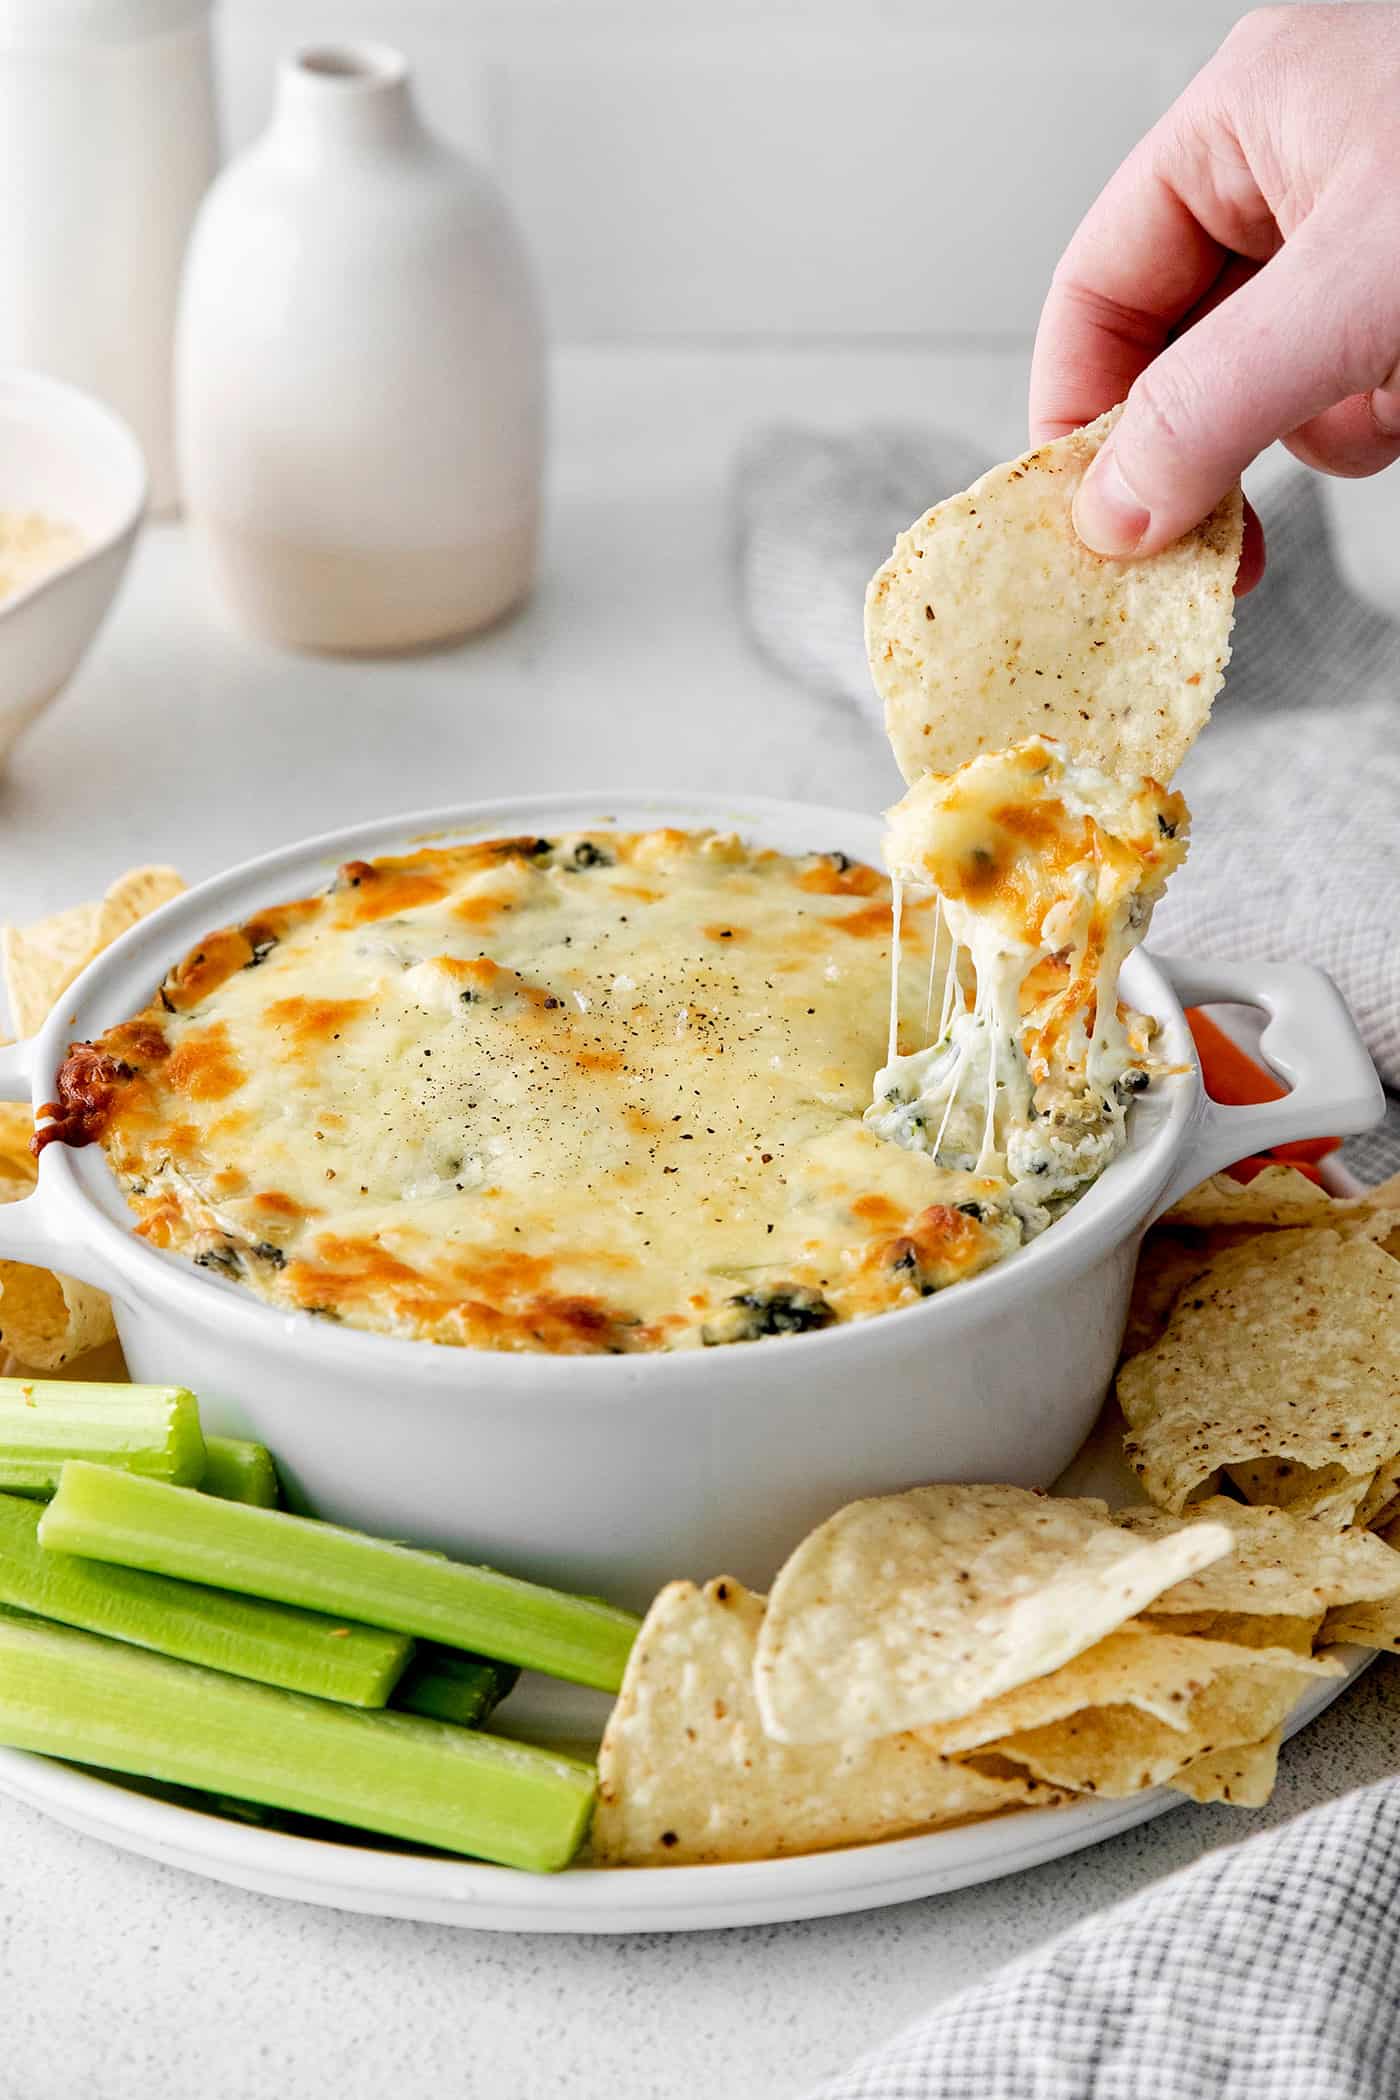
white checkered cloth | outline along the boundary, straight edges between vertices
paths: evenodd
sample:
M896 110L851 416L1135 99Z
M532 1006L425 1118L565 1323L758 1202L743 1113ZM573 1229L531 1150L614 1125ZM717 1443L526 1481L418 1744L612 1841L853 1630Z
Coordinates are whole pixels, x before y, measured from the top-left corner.
M1272 476L1261 497L1270 557L1265 582L1240 604L1228 687L1178 780L1193 811L1192 853L1153 920L1153 945L1206 959L1303 958L1327 968L1346 996L1388 1087L1400 1094L1400 629L1349 592L1333 560L1324 508L1313 476L1295 468ZM763 653L812 690L846 699L880 722L861 640L863 589L902 527L989 464L953 437L871 428L844 438L785 428L763 434L741 455L737 476L741 592L746 625ZM1346 1163L1366 1181L1400 1169L1400 1100L1392 1100L1387 1127L1347 1146Z
M1311 1811L1280 1828L1218 1851L1076 1929L961 1996L821 2088L810 2100L1397 2100L1400 2082L1400 1781L1388 1780Z

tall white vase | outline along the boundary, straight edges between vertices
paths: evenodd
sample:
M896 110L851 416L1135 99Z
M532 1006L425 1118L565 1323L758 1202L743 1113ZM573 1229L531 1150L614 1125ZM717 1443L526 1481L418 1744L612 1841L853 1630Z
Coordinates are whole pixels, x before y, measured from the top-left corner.
M488 175L431 138L416 116L403 57L380 46L305 50L283 64L271 128L212 187L195 226L184 278L175 352L177 445L185 505L222 595L242 622L280 644L331 651L391 651L467 633L496 619L528 592L535 562L544 430L543 339L528 263L511 217Z
M98 395L131 426L146 456L152 509L172 510L177 498L172 427L171 349L182 260L192 221L217 164L207 0L0 0L0 366L30 367Z

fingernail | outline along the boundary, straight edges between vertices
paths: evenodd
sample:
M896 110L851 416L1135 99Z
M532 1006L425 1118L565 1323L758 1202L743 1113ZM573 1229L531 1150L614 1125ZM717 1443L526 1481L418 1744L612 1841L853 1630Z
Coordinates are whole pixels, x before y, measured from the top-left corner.
M1073 522L1080 537L1091 550L1106 556L1122 558L1134 554L1150 526L1150 513L1124 478L1111 442L1100 451L1077 491L1073 505Z
M1389 440L1400 438L1400 390L1396 384L1396 375L1392 374L1383 387L1373 390L1370 396L1370 407L1372 419L1380 435Z

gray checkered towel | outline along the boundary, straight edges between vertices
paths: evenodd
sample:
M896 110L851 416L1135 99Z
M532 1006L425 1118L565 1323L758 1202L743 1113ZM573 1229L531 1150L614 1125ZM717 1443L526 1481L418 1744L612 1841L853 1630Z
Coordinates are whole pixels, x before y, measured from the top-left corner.
M1240 606L1228 684L1210 725L1179 776L1194 818L1191 854L1153 920L1156 945L1207 959L1302 958L1320 963L1339 982L1389 1088L1400 1093L1400 628L1353 595L1336 568L1321 494L1312 475L1293 469L1271 475L1259 496L1270 551L1267 578ZM748 629L763 652L813 690L846 699L880 721L861 641L864 586L901 528L990 463L956 438L880 428L836 437L787 428L763 434L741 456L737 479L741 590ZM1400 1167L1400 1100L1393 1099L1386 1128L1349 1144L1345 1157L1362 1179L1377 1180Z
M1400 1782L1392 1779L1321 1807L1271 1832L1210 1855L1142 1895L1095 1918L952 2002L812 2095L812 2100L1396 2100L1400 2092Z

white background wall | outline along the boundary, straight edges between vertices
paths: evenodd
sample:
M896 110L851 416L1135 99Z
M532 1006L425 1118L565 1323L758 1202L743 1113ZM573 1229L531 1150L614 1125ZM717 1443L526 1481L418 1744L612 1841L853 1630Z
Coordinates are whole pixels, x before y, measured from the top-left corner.
M415 62L424 109L445 135L490 157L516 202L541 271L556 337L573 342L929 337L953 343L1023 337L1033 326L1048 273L1076 219L1129 145L1168 103L1244 9L1225 0L687 0L359 0L220 0L218 36L227 141L243 145L265 121L277 54L299 43L365 35L400 44Z

